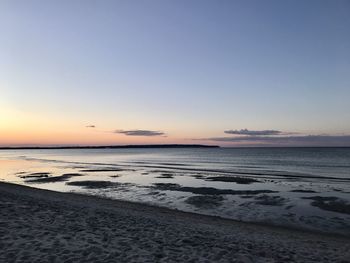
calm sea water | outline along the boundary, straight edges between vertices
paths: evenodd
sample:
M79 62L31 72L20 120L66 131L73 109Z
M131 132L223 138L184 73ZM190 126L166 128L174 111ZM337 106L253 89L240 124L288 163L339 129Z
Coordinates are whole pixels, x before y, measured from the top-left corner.
M119 164L140 164L158 166L176 167L180 165L184 168L210 170L218 170L228 172L253 172L258 171L265 174L278 173L282 175L291 173L297 175L334 177L345 178L350 178L350 148L187 148L181 149L79 149L57 150L22 150L0 151L0 158L35 158L45 160L90 163Z
M143 202L167 207L247 221L261 222L324 231L350 234L350 148L180 148L176 149L80 149L58 150L0 150L0 180L59 191L71 191L139 202ZM55 179L65 174L74 174L63 178ZM243 180L230 180L234 178Z

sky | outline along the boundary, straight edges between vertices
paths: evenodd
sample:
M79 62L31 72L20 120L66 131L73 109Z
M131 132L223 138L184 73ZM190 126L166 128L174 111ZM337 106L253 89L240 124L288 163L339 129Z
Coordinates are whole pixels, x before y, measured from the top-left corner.
M217 144L227 146L350 146L350 0L288 0L284 1L236 0L171 0L80 0L1 0L0 8L0 146L51 145L79 145L185 143Z

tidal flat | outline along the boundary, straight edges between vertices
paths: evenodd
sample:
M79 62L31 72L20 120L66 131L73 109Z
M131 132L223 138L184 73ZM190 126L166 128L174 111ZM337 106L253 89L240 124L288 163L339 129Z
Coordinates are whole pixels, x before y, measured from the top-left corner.
M145 204L246 222L269 224L270 225L333 234L350 235L349 195L350 189L348 173L350 169L346 164L346 160L330 159L328 163L324 159L321 165L318 159L310 159L305 166L299 156L305 155L305 150L288 150L287 161L276 166L271 161L282 157L280 150L267 150L198 149L194 150L188 149L154 150L142 149L122 150L118 149L108 150L85 149L76 151L72 156L72 150L58 150L10 152L2 151L0 157L0 180L27 186L55 191L79 193L117 200L121 200ZM263 159L272 151L276 151L276 156ZM291 157L299 165L289 167ZM330 156L330 149L324 149L320 152ZM310 171L310 160L315 163Z

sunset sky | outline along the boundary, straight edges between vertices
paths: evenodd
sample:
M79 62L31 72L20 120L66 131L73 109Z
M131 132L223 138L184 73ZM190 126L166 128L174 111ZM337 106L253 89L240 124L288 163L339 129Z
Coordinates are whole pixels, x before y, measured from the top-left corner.
M59 1L1 0L0 8L0 146L41 145L80 145L186 143L216 144L226 146L254 145L323 146L350 146L350 1L335 0L257 1L153 0L126 1L65 0Z

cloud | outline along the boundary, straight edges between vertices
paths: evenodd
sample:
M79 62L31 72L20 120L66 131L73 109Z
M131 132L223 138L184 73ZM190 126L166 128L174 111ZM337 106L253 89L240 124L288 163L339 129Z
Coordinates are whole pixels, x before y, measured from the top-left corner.
M226 137L222 137L206 138L205 140L213 141L218 142L227 142L252 145L253 144L260 145L283 146L350 146L350 135L308 135L304 136L282 136L274 137L268 136L254 136Z
M86 128L95 128L97 126L93 125L87 125Z
M165 136L165 133L160 131L144 130L115 130L114 133L125 134L123 135L132 136Z
M227 134L240 135L255 136L259 136L266 135L264 136L273 135L282 135L283 133L283 132L276 130L254 130L243 129L239 130L227 130L223 132Z

